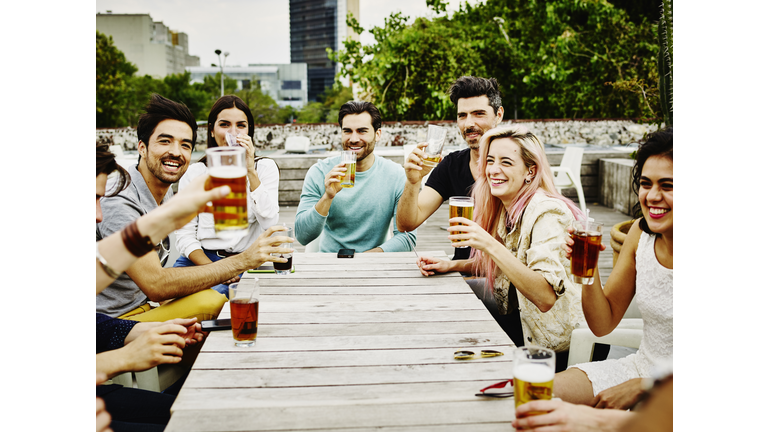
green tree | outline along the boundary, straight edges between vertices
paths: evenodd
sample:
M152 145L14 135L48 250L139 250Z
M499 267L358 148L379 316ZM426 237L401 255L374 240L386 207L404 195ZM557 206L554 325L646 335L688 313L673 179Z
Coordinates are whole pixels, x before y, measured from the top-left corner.
M519 118L577 118L644 117L655 116L659 105L656 87L656 54L658 47L654 25L648 18L646 10L634 8L632 20L625 10L615 7L606 0L552 0L544 3L534 0L489 0L475 6L465 3L451 16L439 16L432 19L416 18L412 24L407 24L408 18L399 13L391 14L383 26L370 29L376 41L375 45L363 45L356 41L346 40L343 49L329 56L342 64L342 76L348 76L363 87L362 97L375 103L387 120L427 120L455 118L455 109L445 93L452 81L463 75L494 77L499 81L507 117L512 119L515 108ZM439 13L445 10L445 1L427 0L427 4ZM360 34L363 30L350 15L347 23Z
M259 85L251 85L251 89L244 89L234 94L239 97L248 105L253 115L255 124L282 124L288 122L293 113L293 109L289 106L285 107L280 107L278 103L270 96L262 91ZM250 81L253 83L259 83L255 78Z
M336 123L338 120L338 111L343 104L353 99L352 91L351 87L345 87L338 81L331 87L326 89L321 96L322 102L312 102L304 106L298 113L296 123Z
M96 123L97 127L128 126L128 120L124 114L125 106L130 101L129 84L132 76L138 70L136 66L126 60L125 55L115 47L111 36L107 36L97 31L96 36Z

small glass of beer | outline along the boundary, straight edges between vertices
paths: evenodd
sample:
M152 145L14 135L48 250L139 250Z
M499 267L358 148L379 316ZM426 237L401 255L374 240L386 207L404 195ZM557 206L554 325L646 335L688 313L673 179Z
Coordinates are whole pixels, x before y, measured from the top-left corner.
M474 206L472 197L460 196L449 197L449 218L462 217L472 220L473 218L473 212ZM460 246L461 241L455 241L451 244L456 248L466 248L470 246ZM463 225L460 223L450 222L450 226Z
M448 129L444 127L433 125L428 125L427 136L427 145L424 149L427 156L424 160L424 165L426 166L433 167L440 162L443 147L447 137Z
M212 201L213 206L214 226L217 237L226 239L240 237L245 234L248 228L248 196L246 175L247 171L245 159L245 147L214 147L206 150L208 172L212 179L214 188L226 185L230 187L231 191L226 197Z
M341 186L344 188L350 188L354 187L355 180L356 164L357 153L353 151L341 151L341 162L345 163L346 171L344 175L341 180Z
M592 221L576 220L573 224L573 232L571 236L574 242L572 246L571 261L571 270L572 280L576 283L590 285L594 283L594 277L601 245L603 224Z
M292 267L292 253L284 253L282 254L276 253L272 256L286 258L288 259L287 263L274 262L273 265L275 269L275 273L278 275L289 275L291 271ZM294 238L294 231L292 227L287 227L284 223L283 226L285 226L289 229L286 231L278 231L273 233L271 237L284 236ZM292 243L284 243L280 244L280 248L292 248Z
M229 298L231 318L231 322L235 346L240 347L250 347L254 345L257 334L259 305L259 280L256 278L242 280L238 283L229 284Z
M555 373L555 352L549 349L533 346L517 348L514 352L513 368L515 408L533 400L552 400L552 392ZM544 412L532 412L528 415L544 414Z

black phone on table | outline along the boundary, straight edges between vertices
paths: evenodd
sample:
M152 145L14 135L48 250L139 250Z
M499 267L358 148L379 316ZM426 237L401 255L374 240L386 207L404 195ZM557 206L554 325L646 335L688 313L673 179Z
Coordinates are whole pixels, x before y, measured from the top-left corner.
M231 330L231 319L217 319L215 320L205 320L201 321L202 331L209 332L207 331L226 330Z
M337 257L340 258L353 258L355 253L355 249L346 249L344 248L339 250Z

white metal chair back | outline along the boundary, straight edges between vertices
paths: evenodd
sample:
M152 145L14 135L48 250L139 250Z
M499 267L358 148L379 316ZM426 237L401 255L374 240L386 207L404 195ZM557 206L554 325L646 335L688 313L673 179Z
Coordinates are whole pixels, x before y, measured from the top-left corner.
M559 167L552 167L555 185L559 193L562 193L562 189L567 188L575 188L577 192L580 207L582 212L586 212L586 205L582 185L580 179L581 167L584 149L580 147L569 146L566 149Z

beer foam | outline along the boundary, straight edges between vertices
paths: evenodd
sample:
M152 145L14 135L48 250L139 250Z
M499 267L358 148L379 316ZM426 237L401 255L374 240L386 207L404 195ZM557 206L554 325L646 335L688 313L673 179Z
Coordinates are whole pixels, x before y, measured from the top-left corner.
M552 381L554 378L555 373L553 368L541 364L525 363L516 366L513 371L514 378L531 383L542 383Z
M214 167L208 168L208 173L213 177L222 178L239 178L244 176L247 174L247 170L245 167L231 166L218 166Z

